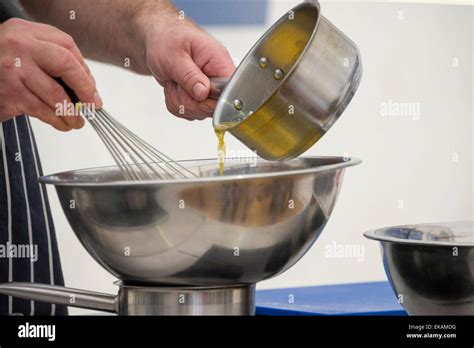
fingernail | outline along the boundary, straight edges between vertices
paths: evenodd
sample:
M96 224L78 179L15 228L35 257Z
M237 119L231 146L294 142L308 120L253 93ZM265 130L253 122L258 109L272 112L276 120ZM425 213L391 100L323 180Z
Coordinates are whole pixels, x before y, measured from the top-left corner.
M100 96L99 95L97 91L94 95L94 101L95 105L97 108L101 108L103 103L103 102Z
M201 83L196 83L193 88L193 95L195 99L199 100L203 100L206 96L205 93L206 95L207 90L205 85Z

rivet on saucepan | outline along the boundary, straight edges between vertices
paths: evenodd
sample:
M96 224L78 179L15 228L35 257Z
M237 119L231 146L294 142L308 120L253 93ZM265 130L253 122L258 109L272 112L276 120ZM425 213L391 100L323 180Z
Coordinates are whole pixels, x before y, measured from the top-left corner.
M284 76L284 72L281 70L280 69L276 69L274 72L274 78L277 80L281 80Z
M237 110L242 110L243 106L243 104L241 100L237 99L235 99L233 103L234 108Z
M259 64L261 68L267 68L269 64L269 62L268 58L264 57L262 57L261 59L260 57Z

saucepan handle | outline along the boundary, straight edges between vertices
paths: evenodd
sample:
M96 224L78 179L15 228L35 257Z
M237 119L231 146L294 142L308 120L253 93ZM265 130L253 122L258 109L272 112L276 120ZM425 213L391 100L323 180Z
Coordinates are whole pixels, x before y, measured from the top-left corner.
M0 294L28 300L38 301L56 304L60 304L75 307L109 312L118 313L117 296L84 290L44 284L20 282L12 282L10 283L4 283L0 284Z
M210 78L211 88L209 98L217 100L228 83L229 82L229 78L225 77L212 77Z

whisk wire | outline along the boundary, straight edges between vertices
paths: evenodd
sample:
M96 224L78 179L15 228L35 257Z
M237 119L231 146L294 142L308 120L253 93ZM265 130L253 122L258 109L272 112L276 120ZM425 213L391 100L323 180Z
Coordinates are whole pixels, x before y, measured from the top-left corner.
M116 123L117 127L121 128L124 132L128 134L132 140L134 140L137 146L142 146L144 150L149 151L151 159L154 155L159 160L158 165L159 163L164 170L165 166L173 170L174 173L180 176L187 177L195 177L196 175L191 171L185 167L176 162L166 155L160 152L154 148L149 144L137 136L124 126L114 119L110 119Z
M155 168L157 164L163 172L170 177L172 177L174 173L164 166L160 166L162 164L163 160L162 156L157 156L156 158L152 157L145 147L141 148L137 142L134 137L135 135L117 121L110 118L107 120L114 124L111 126L114 127L116 131L121 131L123 135L129 136L125 141L130 145L131 149L136 152L134 149L139 148L142 154L138 156L140 156L140 160L147 165L150 170L157 175L160 175ZM177 174L180 178L182 174L178 172ZM149 157L147 159L143 158L143 156Z
M93 111L81 104L80 112L92 126L112 156L126 180L147 180L196 177L196 174L156 149L140 138L119 122L103 109L97 111Z
M107 136L104 130L97 122L95 118L88 118L89 122L100 138L106 146L112 156L117 164L120 170L124 176L126 180L141 180L136 170L135 172L128 162L124 160L124 158L120 155L120 151L117 146L114 142L110 141L109 137Z
M122 133L120 133L118 129L113 127L107 119L106 117L97 117L96 119L98 124L104 128L106 134L110 135L111 140L115 141L123 151L122 158L127 162L131 162L140 171L135 171L134 175L135 174L141 179L153 179L153 176L147 171L145 169L142 163L146 163L146 161L137 149L129 145L128 141ZM155 175L159 176L159 173L153 170L152 166L149 166Z

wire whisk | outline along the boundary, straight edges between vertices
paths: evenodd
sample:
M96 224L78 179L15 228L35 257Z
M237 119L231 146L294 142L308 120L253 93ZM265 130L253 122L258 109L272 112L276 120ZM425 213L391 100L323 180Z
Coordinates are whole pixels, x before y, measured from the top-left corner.
M103 109L92 111L87 106L80 105L80 111L81 115L86 118L107 148L126 180L132 181L164 179L177 179L192 178L198 176L191 171L158 150L143 140L119 122Z

